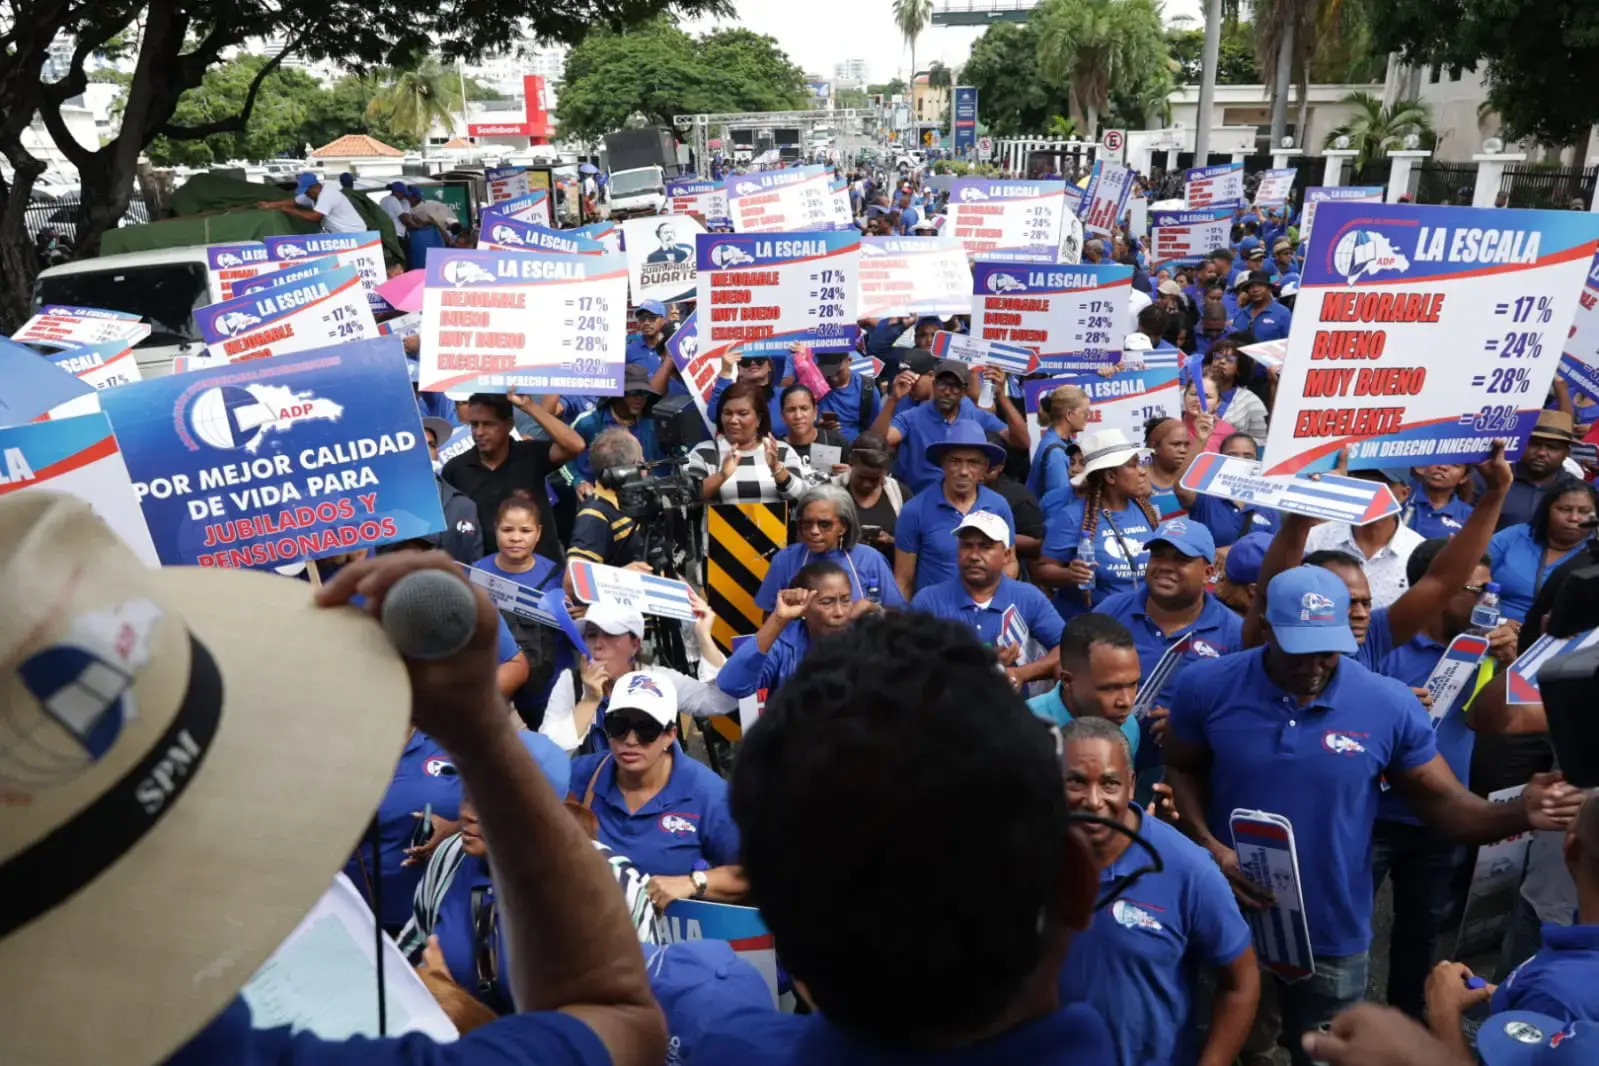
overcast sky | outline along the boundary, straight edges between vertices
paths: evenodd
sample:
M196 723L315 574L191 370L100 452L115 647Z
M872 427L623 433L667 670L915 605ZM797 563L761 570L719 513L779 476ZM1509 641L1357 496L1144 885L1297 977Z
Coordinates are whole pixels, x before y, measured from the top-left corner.
M871 82L884 82L897 73L903 77L910 67L910 53L892 21L892 0L737 0L738 18L723 20L694 20L688 28L699 31L717 26L739 26L774 37L797 65L831 80L835 63L854 58L866 59ZM929 27L917 40L917 65L924 69L934 58L956 68L964 64L973 42L982 34L984 27ZM1167 0L1165 7L1168 22L1176 15L1187 14L1197 19L1201 11L1201 0Z

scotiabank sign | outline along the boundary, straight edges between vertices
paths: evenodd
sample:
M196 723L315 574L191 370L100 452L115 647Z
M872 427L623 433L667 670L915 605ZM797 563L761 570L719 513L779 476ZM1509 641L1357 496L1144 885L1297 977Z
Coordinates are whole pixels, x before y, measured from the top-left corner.
M494 123L482 124L474 123L467 126L469 136L530 136L532 131L530 123Z

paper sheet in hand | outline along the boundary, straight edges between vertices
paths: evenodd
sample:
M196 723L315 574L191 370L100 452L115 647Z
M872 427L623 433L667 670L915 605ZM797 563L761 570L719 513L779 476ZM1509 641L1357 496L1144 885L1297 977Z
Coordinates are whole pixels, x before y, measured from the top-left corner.
M330 888L241 991L251 1010L254 1029L291 1025L297 1031L308 1031L326 1040L341 1040L354 1036L379 1036L376 993L375 921L370 910L347 878L339 873ZM385 935L383 940L387 1035L420 1032L440 1042L454 1041L459 1034L395 944Z
M694 617L689 586L684 582L638 571L575 560L569 562L573 591L582 603L591 604L602 600L637 609L642 613L693 621Z
M1591 629L1569 637L1557 638L1546 634L1538 638L1511 666L1507 682L1507 704L1534 704L1542 702L1537 682L1537 675L1542 666L1561 653L1587 647L1599 639L1599 629Z
M1261 964L1290 984L1314 975L1315 967L1304 906L1292 826L1286 818L1269 812L1235 809L1229 818L1240 869L1251 881L1275 893L1275 902L1265 909L1244 912L1251 925L1255 949Z
M938 359L953 359L972 366L995 366L1009 374L1024 375L1037 371L1040 364L1039 357L1029 348L941 330L935 333L931 351Z
M810 463L813 470L828 476L832 476L832 467L841 463L842 459L842 450L841 446L818 443L812 443L810 450Z
M1269 476L1261 474L1261 464L1257 461L1211 453L1200 453L1180 479L1182 487L1202 494L1221 497L1258 508L1265 508L1357 525L1365 525L1399 512L1400 506L1387 486L1363 480L1323 474L1318 480L1281 475Z

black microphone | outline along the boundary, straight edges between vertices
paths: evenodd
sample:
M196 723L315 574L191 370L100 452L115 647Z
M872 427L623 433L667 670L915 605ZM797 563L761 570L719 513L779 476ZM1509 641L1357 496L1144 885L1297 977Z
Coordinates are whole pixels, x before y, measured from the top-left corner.
M469 643L475 633L477 616L476 599L469 586L461 580L441 570L428 569L411 572L397 581L385 596L381 611L381 625L393 645L405 657L421 660L437 660L456 654Z

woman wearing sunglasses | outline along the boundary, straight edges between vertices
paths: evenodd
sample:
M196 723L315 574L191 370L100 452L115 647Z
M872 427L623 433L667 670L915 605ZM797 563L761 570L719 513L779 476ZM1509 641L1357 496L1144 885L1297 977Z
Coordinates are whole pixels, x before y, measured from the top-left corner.
M773 558L754 600L761 611L773 611L779 594L800 570L817 561L829 561L843 569L848 576L855 615L871 609L874 604L900 609L907 605L883 553L860 543L860 531L854 502L847 490L828 483L809 489L798 503L796 526L800 540L779 551Z
M687 757L677 739L678 700L671 675L659 670L640 670L617 677L603 722L610 750L574 759L571 770L572 798L597 818L599 843L631 859L637 869L651 876L650 897L661 909L674 899L737 900L747 889L738 861L739 837L728 807L726 783L705 765Z
M1264 387L1269 397L1274 380L1259 371L1253 359L1240 349L1255 341L1247 335L1230 334L1215 341L1203 358L1203 375L1215 382L1219 391L1219 418L1235 427L1236 431L1246 433L1263 447L1267 433L1268 409L1264 398L1256 390Z

